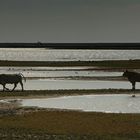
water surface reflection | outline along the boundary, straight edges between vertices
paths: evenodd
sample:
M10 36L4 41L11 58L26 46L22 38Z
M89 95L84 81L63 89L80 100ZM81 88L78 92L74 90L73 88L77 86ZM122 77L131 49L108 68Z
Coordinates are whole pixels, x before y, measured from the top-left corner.
M68 89L131 89L131 84L127 81L108 81L92 80L62 80L46 79L41 79L37 80L27 80L26 84L25 82L24 85L24 89L27 90L51 90ZM136 85L136 89L139 89L140 87L140 83L137 83ZM6 87L11 88L14 86L12 85L6 85ZM16 89L21 89L19 83ZM0 84L0 88L2 89L2 87Z
M125 94L117 95L118 94L111 95L107 94L109 95L90 95L74 96L60 97L56 98L40 99L23 99L21 103L22 103L22 106L33 106L45 108L49 108L66 109L78 110L89 111L103 112L110 113L140 113L140 95L138 95L134 98L129 95Z

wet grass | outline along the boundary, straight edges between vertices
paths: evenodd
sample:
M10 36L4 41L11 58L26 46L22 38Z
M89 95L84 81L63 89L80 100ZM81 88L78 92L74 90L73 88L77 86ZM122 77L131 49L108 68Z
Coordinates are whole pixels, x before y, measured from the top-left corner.
M136 68L140 68L140 60L113 60L97 61L7 61L1 60L0 62L0 66L47 66L56 67L73 66L87 66L102 67L115 68L124 69L128 68L131 69Z
M60 139L81 140L81 139L88 140L105 140L128 140L126 139L136 140L140 139L140 114L110 114L85 112L67 111L56 111L58 110L50 111L41 111L41 110L37 112L32 112L21 115L5 116L1 116L0 119L0 138L4 137L8 138L8 137L24 139L30 138L51 139L56 139L56 140Z

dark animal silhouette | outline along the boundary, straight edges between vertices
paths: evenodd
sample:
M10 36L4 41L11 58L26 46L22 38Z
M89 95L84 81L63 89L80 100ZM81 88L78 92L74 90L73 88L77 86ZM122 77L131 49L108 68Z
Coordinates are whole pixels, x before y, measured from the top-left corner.
M131 72L127 70L123 73L123 75L125 78L126 76L131 83L132 85L132 90L135 90L135 86L136 82L140 82L140 73L135 72Z
M22 75L24 74L19 73L21 74L0 74L0 83L3 87L3 91L8 90L10 89L6 88L6 84L14 84L14 88L11 90L14 91L14 90L17 86L18 83L20 83L22 90L23 91L24 90L22 80L23 77L26 82L26 78Z

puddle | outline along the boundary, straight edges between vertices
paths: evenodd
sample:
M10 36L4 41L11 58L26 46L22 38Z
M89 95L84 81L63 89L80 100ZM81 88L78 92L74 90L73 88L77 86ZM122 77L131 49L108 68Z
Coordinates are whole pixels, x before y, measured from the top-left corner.
M131 96L127 94L116 95L118 94L111 95L107 94L109 95L90 95L74 96L70 96L54 98L40 99L23 99L21 102L22 106L32 106L44 108L48 108L63 109L78 110L94 112L98 112L115 113L140 113L140 95L138 95L134 98Z

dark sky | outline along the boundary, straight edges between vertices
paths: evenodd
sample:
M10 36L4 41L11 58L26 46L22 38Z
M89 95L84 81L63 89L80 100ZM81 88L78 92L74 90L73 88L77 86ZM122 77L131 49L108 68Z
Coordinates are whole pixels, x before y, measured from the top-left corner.
M140 42L140 0L0 0L0 42L35 42L39 41L44 42Z

